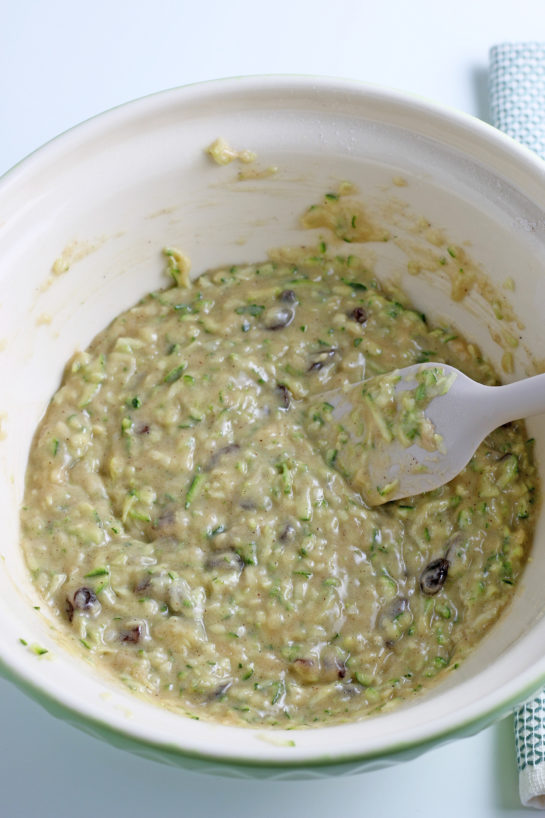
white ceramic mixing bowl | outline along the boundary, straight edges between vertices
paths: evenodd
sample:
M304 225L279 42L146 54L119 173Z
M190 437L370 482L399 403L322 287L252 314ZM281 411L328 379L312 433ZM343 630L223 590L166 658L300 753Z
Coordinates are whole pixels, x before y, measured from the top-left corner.
M545 573L545 514L538 524L533 557L507 613L450 680L409 706L358 723L291 732L228 727L184 718L139 699L95 673L91 664L64 649L57 623L39 606L18 545L18 519L28 448L36 425L75 346L83 347L116 315L148 291L164 284L160 250L165 244L179 246L191 257L195 273L211 266L263 259L271 246L308 243L309 237L298 227L299 214L342 179L356 183L363 197L392 194L392 178L401 174L410 184L394 192L458 242L471 241L471 252L498 286L511 276L517 287L509 296L525 326L515 357L519 377L528 361L523 345L545 360L545 164L482 122L410 97L353 82L310 78L267 77L220 81L164 92L113 110L59 137L17 166L0 181L0 407L4 436L0 443L0 505L4 528L0 552L0 656L4 673L55 713L88 731L146 755L198 769L252 775L303 776L368 769L414 755L445 740L473 732L505 713L545 680L545 600L542 590ZM402 280L415 302L432 316L446 313L499 364L503 350L490 338L486 305L453 305L440 287L407 275ZM237 147L257 151L257 167L278 166L278 173L267 178L237 182L235 166L217 167L202 150L219 135ZM545 417L530 422L539 462L545 465ZM61 255L71 263L67 273L51 277L52 262ZM19 640L48 648L40 657Z

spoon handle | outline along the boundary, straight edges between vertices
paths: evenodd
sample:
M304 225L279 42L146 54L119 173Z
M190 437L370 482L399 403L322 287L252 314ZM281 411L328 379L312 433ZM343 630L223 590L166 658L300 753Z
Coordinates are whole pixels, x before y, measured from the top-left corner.
M545 412L545 374L540 374L535 376L517 381L500 387L491 387L490 397L492 398L490 409L494 414L493 420L495 425L501 425L510 421L531 416Z

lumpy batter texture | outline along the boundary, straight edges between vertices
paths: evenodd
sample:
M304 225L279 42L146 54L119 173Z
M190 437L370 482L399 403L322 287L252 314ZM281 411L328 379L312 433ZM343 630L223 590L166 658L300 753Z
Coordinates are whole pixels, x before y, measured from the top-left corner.
M508 603L529 551L537 489L531 446L522 423L509 424L490 435L457 479L431 493L370 509L308 437L302 420L309 402L324 391L422 361L448 362L485 384L497 383L495 374L478 349L447 327L429 325L424 315L387 293L355 257L331 259L320 253L302 260L234 267L204 274L191 285L152 293L119 317L83 352L75 354L38 430L31 450L22 520L23 544L35 583L84 654L135 691L195 717L249 725L309 726L355 719L408 700L453 671Z

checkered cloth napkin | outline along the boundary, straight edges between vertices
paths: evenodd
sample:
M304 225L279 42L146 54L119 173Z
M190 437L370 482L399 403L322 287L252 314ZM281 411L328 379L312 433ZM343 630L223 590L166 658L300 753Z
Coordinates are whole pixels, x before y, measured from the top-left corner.
M529 42L525 43L504 43L493 47L490 51L489 99L492 124L531 149L545 160L545 43ZM525 703L515 712L515 739L519 777L520 798L524 806L545 809L545 689Z
M494 46L490 51L489 98L492 124L531 149L545 159L545 43L530 42L528 43L506 43Z

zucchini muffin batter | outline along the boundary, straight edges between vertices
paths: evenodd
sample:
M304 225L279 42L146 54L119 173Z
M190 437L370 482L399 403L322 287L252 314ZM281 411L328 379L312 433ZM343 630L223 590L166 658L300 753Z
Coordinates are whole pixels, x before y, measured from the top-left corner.
M322 392L418 362L448 362L486 385L499 382L477 348L447 327L429 326L424 315L389 295L355 256L328 258L323 244L316 255L290 262L272 262L208 272L186 288L171 254L176 286L149 295L118 318L83 352L75 354L38 430L31 450L22 518L23 547L37 587L77 642L78 648L134 690L193 717L245 725L311 726L352 720L410 699L454 670L508 603L530 547L537 491L531 444L522 422L499 428L482 444L465 470L450 484L424 495L370 509L307 437L303 421L306 406Z

